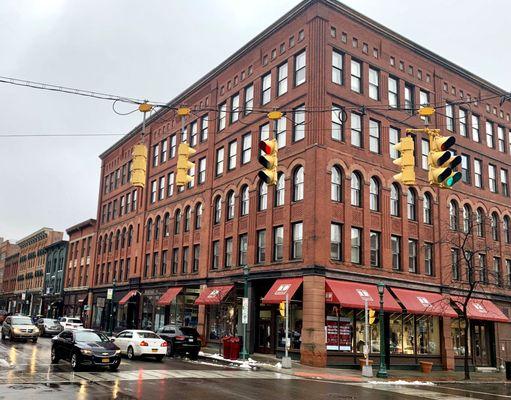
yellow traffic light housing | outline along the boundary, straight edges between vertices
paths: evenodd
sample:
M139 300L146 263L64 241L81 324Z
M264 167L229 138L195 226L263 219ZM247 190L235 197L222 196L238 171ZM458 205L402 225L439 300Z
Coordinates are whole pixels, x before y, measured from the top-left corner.
M393 161L393 163L401 167L401 173L394 175L394 179L400 182L405 185L415 185L415 167L414 144L414 140L410 135L405 137L401 138L400 142L394 145L394 149L395 149L401 153L401 157Z
M138 144L133 147L132 153L131 178L131 184L134 186L144 188L146 180L147 156L147 147L143 144Z
M271 139L269 140L264 140L259 142L259 149L262 150L265 155L260 155L258 159L259 163L265 168L258 172L258 177L268 185L275 185L277 181L278 151L278 145L276 139Z
M177 173L176 178L176 185L180 187L185 185L193 180L193 177L189 175L189 169L194 167L196 165L188 160L190 156L196 153L196 150L190 147L187 143L183 142L179 144L178 151Z
M371 309L368 310L369 316L369 323L370 325L374 324L376 318L376 314L375 310Z
M454 136L439 136L439 130L429 130L430 151L428 155L428 159L429 171L428 176L429 184L433 186L437 186L441 188L451 188L455 183L461 179L461 173L454 170L461 162L461 156L452 156L450 149L456 141Z
M279 302L279 312L282 317L285 317L286 305L286 303L285 302L281 302L280 304Z

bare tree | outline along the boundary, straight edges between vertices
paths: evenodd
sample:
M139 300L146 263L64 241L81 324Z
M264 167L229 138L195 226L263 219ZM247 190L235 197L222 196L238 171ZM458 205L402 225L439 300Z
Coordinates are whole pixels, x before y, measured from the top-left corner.
M499 234L499 223L487 218L482 214L462 211L462 219L460 224L459 213L456 207L455 213L451 212L447 228L442 230L444 234L440 241L442 246L450 246L451 256L449 268L442 268L443 282L448 283L455 292L455 297L450 299L461 312L461 318L464 322L464 376L466 380L470 379L469 360L469 343L472 342L469 317L468 319L469 306L474 294L485 293L491 285L501 286L501 271L489 270L487 261L488 255L499 250L495 244ZM489 233L486 229L487 225L492 226ZM455 253L454 258L451 252Z

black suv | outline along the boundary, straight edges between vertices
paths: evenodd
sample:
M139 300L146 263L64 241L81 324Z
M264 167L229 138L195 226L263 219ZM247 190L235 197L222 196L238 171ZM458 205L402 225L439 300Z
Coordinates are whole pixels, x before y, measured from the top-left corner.
M190 359L197 359L201 346L201 342L199 334L195 328L182 326L166 325L157 330L158 335L163 339L167 341L167 356L172 356L176 354L181 355L189 354Z
M121 362L120 350L107 336L100 332L92 330L65 330L52 339L51 358L51 363L56 364L61 359L69 360L74 371L78 371L83 365L108 367L112 371L117 370Z

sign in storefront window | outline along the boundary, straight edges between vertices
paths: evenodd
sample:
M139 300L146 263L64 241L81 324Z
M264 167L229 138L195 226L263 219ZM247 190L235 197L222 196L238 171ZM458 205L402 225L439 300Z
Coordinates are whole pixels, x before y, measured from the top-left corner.
M349 352L353 352L353 311L351 310L340 309L339 306L327 304L326 307L327 311L325 331L326 330L327 350L331 350Z

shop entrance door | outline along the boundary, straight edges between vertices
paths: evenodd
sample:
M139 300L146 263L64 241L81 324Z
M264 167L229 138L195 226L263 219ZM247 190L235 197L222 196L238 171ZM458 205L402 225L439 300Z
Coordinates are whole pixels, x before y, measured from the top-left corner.
M274 306L270 305L261 305L259 311L257 327L257 342L256 351L260 353L265 353L270 354L275 352L275 337L274 339L275 313Z
M473 347L474 362L476 366L491 366L490 332L491 327L488 322L476 321L472 322L473 330Z

